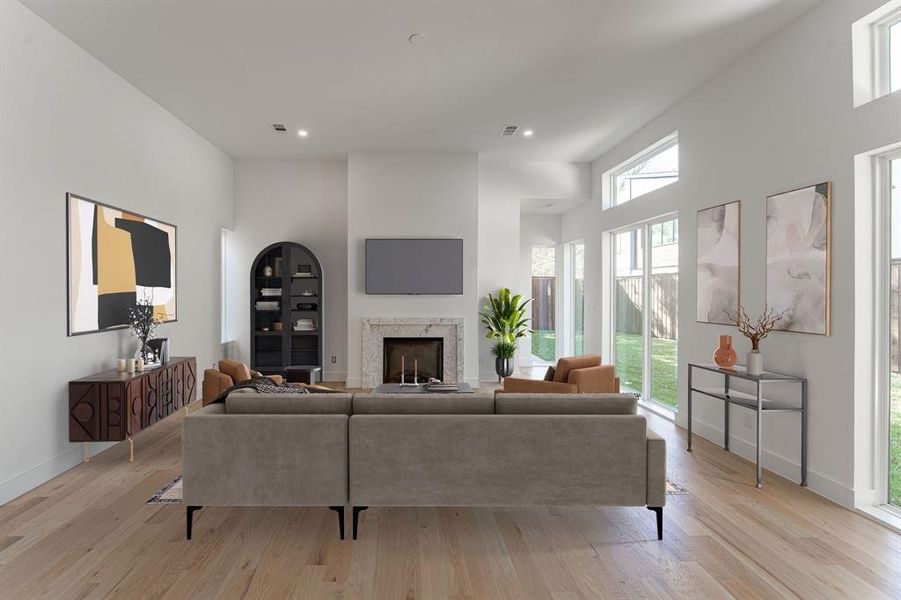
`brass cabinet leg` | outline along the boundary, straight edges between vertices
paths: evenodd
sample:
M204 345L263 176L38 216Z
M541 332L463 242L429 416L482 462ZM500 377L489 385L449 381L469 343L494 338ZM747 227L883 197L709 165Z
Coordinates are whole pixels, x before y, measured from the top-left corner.
M90 458L88 445L86 441L82 443L83 451L83 463L87 463L90 462Z
M129 461L130 463L134 463L134 437L129 435L128 439L129 445Z

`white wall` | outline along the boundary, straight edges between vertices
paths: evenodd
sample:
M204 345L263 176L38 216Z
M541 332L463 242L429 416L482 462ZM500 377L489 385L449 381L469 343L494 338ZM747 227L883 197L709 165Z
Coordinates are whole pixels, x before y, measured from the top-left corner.
M232 320L229 329L238 343L239 356L246 361L250 361L250 271L253 260L262 249L274 242L291 241L307 246L319 259L324 271L325 290L323 381L344 381L346 376L347 304L347 163L340 161L292 161L248 160L235 162L235 230L232 236L234 259L229 266L230 281L229 292Z
M160 334L171 338L175 355L196 355L199 369L219 357L219 278L220 228L233 225L232 161L129 84L16 2L0 2L0 267L0 497L1 504L79 463L82 448L68 442L67 381L112 367L115 357L133 354L136 345L124 330L67 338L66 192L73 192L178 225L178 322L161 326ZM96 444L91 451L103 450L106 444Z
M478 158L476 153L451 152L445 153L386 153L353 152L348 158L348 217L347 221L348 271L348 386L359 387L361 378L362 317L464 317L464 377L470 384L478 381L478 224ZM464 294L449 296L390 296L368 295L364 294L364 240L377 237L437 237L462 238L464 242Z
M678 209L680 220L680 303L679 328L680 423L684 425L686 362L708 362L720 332L735 334L740 355L749 348L734 328L696 323L696 210L734 200L742 200L742 301L752 313L764 307L765 196L830 179L833 183L832 294L832 336L774 333L762 345L766 367L807 376L810 383L809 485L814 490L845 505L852 505L855 493L853 383L854 350L853 305L855 244L867 241L854 239L854 155L901 140L901 94L894 94L855 109L852 100L851 61L851 23L879 5L880 1L822 3L659 117L593 164L596 185L602 173L678 128L680 137L680 182L602 213L597 202L564 218L569 234L594 240L598 233ZM765 465L797 481L799 470L799 428L797 416L777 415L766 418L764 431ZM721 442L722 404L698 398L695 404L695 428L704 436ZM733 412L733 451L751 457L754 429L743 424L743 412ZM598 303L598 288L589 286L589 305ZM602 263L596 247L589 264Z
M588 163L565 163L545 161L517 161L479 160L479 295L481 299L503 287L528 296L530 292L530 282L526 282L529 287L522 288L524 281L520 269L521 255L520 232L520 205L522 201L535 199L572 201L591 197L591 171ZM482 381L496 381L493 357L490 352L491 343L480 328L479 376ZM518 364L528 364L528 344L524 343L518 357Z

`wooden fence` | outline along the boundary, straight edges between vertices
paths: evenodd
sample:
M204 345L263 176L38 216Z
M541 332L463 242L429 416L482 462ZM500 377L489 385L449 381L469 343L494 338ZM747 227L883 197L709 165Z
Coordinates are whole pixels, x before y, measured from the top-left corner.
M532 316L531 328L534 330L555 330L555 301L556 297L555 288L555 277L532 277L532 288L531 292L533 300L531 304Z
M650 276L650 286L651 304L650 321L652 337L668 339L678 339L678 273L663 273ZM638 334L642 333L642 276L637 276L616 277L615 293L616 297L616 332Z

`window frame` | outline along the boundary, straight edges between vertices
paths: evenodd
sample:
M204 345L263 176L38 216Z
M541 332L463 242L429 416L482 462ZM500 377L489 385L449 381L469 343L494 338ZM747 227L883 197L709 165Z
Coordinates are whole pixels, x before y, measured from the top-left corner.
M679 133L677 129L622 163L604 173L602 183L602 208L605 210L625 204L637 198L630 198L621 202L617 202L617 192L616 179L634 167L649 160L679 144ZM676 173L675 180L666 186L679 182L680 168ZM641 197L652 192L647 192L637 197Z
M872 23L872 35L873 86L876 98L893 93L891 86L891 62L890 30L893 26L901 24L901 5ZM893 91L901 91L901 86L899 89Z
M874 380L876 429L875 450L875 471L877 475L875 483L876 505L901 518L901 506L890 504L891 402L890 383L891 373L890 357L891 353L891 338L888 333L891 322L890 280L892 259L891 200L891 174L890 165L893 160L901 160L901 147L874 156L873 180L874 202L876 209L876 227L874 238L877 247L874 304L876 319L874 340L876 345L874 366L878 373Z
M616 239L618 234L631 232L630 253L635 254L635 232L641 231L642 239L642 246L640 254L643 278L642 285L642 297L646 299L650 297L650 278L652 259L652 245L650 241L650 232L653 225L669 221L678 221L680 217L679 211L672 211L654 217L603 232L603 245L607 257L602 268L602 323L603 327L602 356L610 356L609 363L616 366L616 302L615 298L616 280ZM652 316L649 310L642 309L642 388L638 400L640 406L662 417L674 422L680 409L678 395L675 409L653 398L650 325Z

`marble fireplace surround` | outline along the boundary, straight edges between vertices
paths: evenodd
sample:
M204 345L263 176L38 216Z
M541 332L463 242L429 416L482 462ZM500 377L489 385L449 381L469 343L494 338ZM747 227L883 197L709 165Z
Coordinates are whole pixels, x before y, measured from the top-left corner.
M411 317L407 318L362 318L362 388L373 388L383 383L384 338L401 337L419 337L442 338L444 350L443 362L444 370L443 381L456 383L464 381L464 322L463 318L437 317Z

